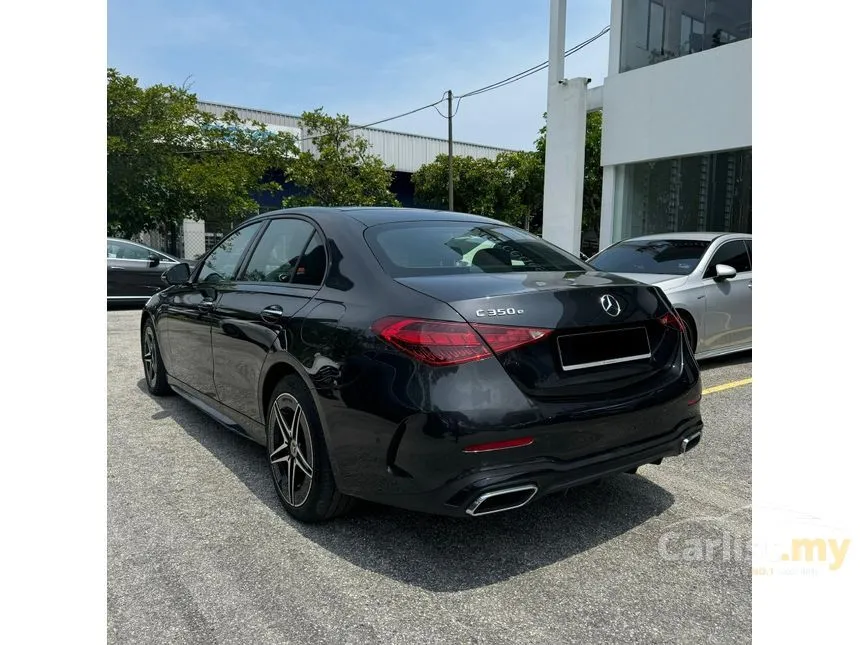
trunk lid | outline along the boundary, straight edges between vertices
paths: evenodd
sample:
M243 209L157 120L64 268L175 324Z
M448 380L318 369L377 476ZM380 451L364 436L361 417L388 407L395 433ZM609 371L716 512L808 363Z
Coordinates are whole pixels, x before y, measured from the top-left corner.
M396 279L402 284L448 304L470 323L549 329L551 333L537 341L496 356L509 375L525 393L536 398L592 399L596 396L605 398L607 403L635 395L674 363L682 337L679 331L668 326L659 319L670 311L668 303L659 288L621 276L597 272L506 272L412 277Z

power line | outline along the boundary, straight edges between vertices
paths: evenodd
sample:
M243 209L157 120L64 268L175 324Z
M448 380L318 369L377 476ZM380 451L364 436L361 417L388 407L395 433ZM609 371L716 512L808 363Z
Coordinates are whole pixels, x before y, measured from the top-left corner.
M444 97L431 104L425 105L406 112L370 123L362 125L357 125L348 128L341 132L345 133L360 129L368 128L383 123L394 120L434 107L445 100ZM299 142L319 138L327 135L323 134L319 134L301 138L296 141Z
M456 116L462 99L490 91L518 81L540 71L548 68L548 61L543 62L500 81L457 96L457 105L452 116ZM444 118L449 118L440 112L436 106L446 100L447 93L443 98L431 103L400 114L366 124L353 126L345 129L343 133L371 127L408 116L433 107ZM609 32L610 27L606 26L600 32L580 43L565 51L564 56L567 57L589 45ZM326 135L320 134L299 138L296 143L319 138Z
M545 61L541 63L497 82L460 95L458 99L469 97L493 90L518 81L531 75L548 68L549 62ZM564 56L565 58L589 45L609 32L610 27L606 26L599 32L593 36L565 51Z

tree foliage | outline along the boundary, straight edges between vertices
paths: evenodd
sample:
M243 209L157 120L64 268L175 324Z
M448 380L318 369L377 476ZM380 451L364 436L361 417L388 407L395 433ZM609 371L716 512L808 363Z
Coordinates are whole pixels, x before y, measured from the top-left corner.
M368 140L352 132L348 117L344 115L328 116L320 108L303 114L301 118L305 137L313 137L311 149L300 152L291 164L290 178L300 194L287 196L283 202L285 207L312 205L325 206L400 206L390 188L393 177L393 167L386 167L380 157L371 153Z
M490 216L533 231L540 231L542 224L546 137L546 126L541 128L533 151L517 151L500 153L495 160L458 157L453 157L454 201L455 210ZM600 165L600 154L602 119L600 111L587 114L583 211L583 230L599 230L602 183L602 169ZM413 176L416 201L421 205L432 208L448 208L448 155L439 155L434 161L421 167Z
M141 88L138 79L107 69L107 175L108 179L107 222L109 234L130 236L145 230L165 230L172 224L187 218L228 221L245 216L257 208L251 194L281 189L277 182L264 181L268 171L276 168L287 172L290 159L297 151L294 139L290 134L269 132L262 123L242 121L232 110L219 117L198 109L196 96L186 88L164 85Z
M467 156L455 156L452 161L454 182L454 210L482 215L495 215L500 209L505 176L500 167L492 160ZM448 209L448 155L438 155L434 161L423 166L413 174L412 179L415 189L415 197L417 202L429 208Z

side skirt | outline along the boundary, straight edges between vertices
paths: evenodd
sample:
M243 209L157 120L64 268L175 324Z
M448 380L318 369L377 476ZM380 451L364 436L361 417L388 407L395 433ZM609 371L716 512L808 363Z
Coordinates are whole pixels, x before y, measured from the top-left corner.
M253 441L261 445L266 445L266 435L265 426L194 390L180 381L168 375L168 382L177 394L206 414L225 428Z

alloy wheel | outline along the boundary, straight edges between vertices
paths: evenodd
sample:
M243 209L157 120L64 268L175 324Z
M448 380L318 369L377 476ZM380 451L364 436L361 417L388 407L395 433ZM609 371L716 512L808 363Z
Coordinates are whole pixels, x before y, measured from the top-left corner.
M313 446L308 422L301 405L293 395L282 393L274 400L269 417L270 451L270 462L275 481L285 501L292 507L300 507L307 501L313 482Z
M144 335L143 354L143 359L146 379L150 386L154 386L156 380L157 370L157 359L156 342L152 328L148 327Z

